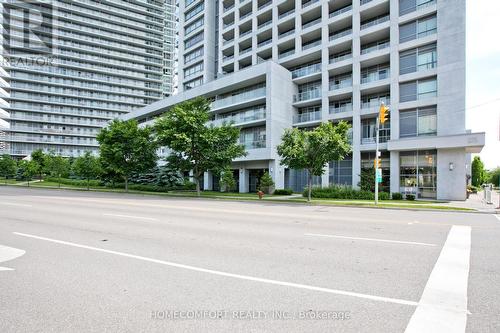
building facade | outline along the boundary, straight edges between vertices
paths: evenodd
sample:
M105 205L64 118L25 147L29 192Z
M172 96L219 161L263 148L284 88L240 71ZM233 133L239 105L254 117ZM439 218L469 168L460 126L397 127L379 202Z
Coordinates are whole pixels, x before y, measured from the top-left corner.
M2 109L0 116L7 123L4 152L20 158L29 155L33 150L40 149L65 156L78 156L87 151L97 152L98 146L95 138L100 129L111 119L145 106L171 94L173 87L171 83L174 70L164 66L173 66L173 62L167 60L174 59L175 41L175 5L169 0L69 0L35 1L11 0L2 2L3 58L0 74ZM168 40L174 49L165 46Z
M179 94L124 116L147 123L177 103L196 96L205 96L213 100L212 115L214 123L231 120L241 128L240 142L247 146L248 156L233 162L241 192L255 191L261 174L268 170L273 177L277 188L290 187L299 192L305 184L305 171L283 169L275 149L285 128L296 127L307 129L317 126L320 122L345 120L352 125L352 154L342 161L333 161L326 167L324 176L315 180L317 185L342 184L358 187L361 173L372 168L375 155L376 116L382 102L390 107L390 119L380 130L383 189L389 192L416 193L420 198L465 199L467 178L471 175L468 160L469 153L479 152L484 144L484 133L470 133L465 126L465 0L349 0L221 1L188 0L180 2ZM207 173L204 184L207 189L217 187L217 180Z

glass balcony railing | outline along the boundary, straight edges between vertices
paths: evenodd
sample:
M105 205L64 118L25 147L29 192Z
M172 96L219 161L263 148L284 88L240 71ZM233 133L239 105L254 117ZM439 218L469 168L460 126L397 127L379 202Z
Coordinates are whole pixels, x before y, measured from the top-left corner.
M294 96L294 103L298 102L305 101L318 98L321 98L321 92L319 88L318 89L312 90L307 91L299 93L295 95Z
M345 88L352 87L352 76L347 77L334 80L330 81L329 88L331 90L337 90Z
M364 84L377 81L382 80L389 78L390 68L388 67L383 67L385 68L380 68L376 70L367 72L362 72L361 75L361 84Z
M248 91L235 95L220 99L215 100L212 104L212 108L216 109L219 108L225 107L230 105L235 104L241 103L246 101L266 96L266 87L262 87L252 90Z
M383 103L387 106L390 106L390 97L380 97L382 98L374 99L373 99L369 101L362 101L361 104L361 108L364 109L379 108L382 103Z
M347 29L330 34L329 39L331 41L342 38L343 37L347 36L352 34L352 29L348 28L350 29Z
M321 111L316 111L314 112L309 112L295 115L293 119L294 124L308 122L314 121L321 120Z
M361 50L361 54L367 54L375 51L384 49L389 47L390 45L390 41L388 40L384 40L386 41L383 41L371 44L365 45L367 46L362 46Z
M305 8L315 3L319 2L319 0L310 0L302 4L302 8Z
M389 21L390 17L389 15L384 15L386 16L381 16L361 24L361 30L366 29L373 26Z
M292 71L292 78L297 78L302 77L321 72L321 64L320 63L316 64L309 65L305 67L299 68Z
M244 142L240 142L240 144L242 144L246 150L253 149L267 148L266 147L266 141L264 140L260 140L256 141L252 141Z
M321 39L319 40L307 43L302 46L302 50L306 50L317 46L321 45Z
M353 107L352 103L345 103L347 104L342 104L337 106L331 105L330 105L329 109L329 113L331 114L347 112L351 112L353 111Z
M290 29L292 30L289 30L278 35L278 38L283 38L287 36L291 35L295 33L295 29Z
M210 122L212 124L215 126L219 126L223 124L224 123L233 123L236 125L249 122L260 120L262 120L266 118L266 114L265 110L260 110L262 111L258 111L251 113L241 113L222 118L216 119Z
M353 58L352 57L352 53L350 52L348 53L347 53L336 55L330 57L329 62L331 64L337 63L345 60Z
M334 17L350 11L352 10L352 5L349 5L347 6L334 11L329 14L329 17L332 18Z
M320 17L316 19L306 23L302 25L302 29L307 29L307 28L317 24L321 22L321 17Z
M294 13L295 11L295 9L292 9L288 11L283 13L278 16L278 19L281 19L290 15Z
M293 50L286 51L279 54L279 59L287 57L294 54L295 52L294 48Z

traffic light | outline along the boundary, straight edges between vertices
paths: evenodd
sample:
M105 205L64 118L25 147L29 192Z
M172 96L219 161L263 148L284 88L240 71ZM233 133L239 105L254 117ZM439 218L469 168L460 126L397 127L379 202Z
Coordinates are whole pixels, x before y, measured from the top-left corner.
M387 119L388 114L390 109L383 104L381 104L379 111L379 120L381 124L384 124Z
M374 161L374 167L375 169L379 169L381 166L381 160L380 158L376 158Z

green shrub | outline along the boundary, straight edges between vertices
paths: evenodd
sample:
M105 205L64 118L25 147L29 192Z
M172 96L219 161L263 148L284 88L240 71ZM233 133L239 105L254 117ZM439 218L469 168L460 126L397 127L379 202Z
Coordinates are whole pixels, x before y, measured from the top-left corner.
M62 178L61 179L55 178L46 178L45 181L63 184L63 185L67 185L81 187L87 187L87 180ZM103 185L101 181L99 180L90 180L89 182L89 186L92 187L98 187Z
M392 192L392 199L395 200L402 200L403 198L402 194L398 192L394 192L393 194Z
M411 194L407 194L406 196L406 200L413 201L415 200L415 195Z
M273 194L276 195L289 195L293 194L293 190L291 189L276 189Z
M356 190L349 186L332 185L328 187L313 187L310 195L314 198L343 199L360 200L374 200L374 193L368 191ZM379 200L390 200L390 194L386 192L379 192ZM304 190L303 195L305 197L307 197L307 190Z

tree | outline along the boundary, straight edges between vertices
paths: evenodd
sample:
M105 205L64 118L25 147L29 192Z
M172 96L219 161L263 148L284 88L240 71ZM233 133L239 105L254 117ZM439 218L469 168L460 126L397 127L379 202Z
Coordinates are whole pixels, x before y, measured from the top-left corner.
M211 103L205 99L200 97L176 105L163 116L157 120L154 127L160 145L168 147L171 151L167 161L171 166L181 172L192 171L193 177L195 181L197 193L200 197L200 185L204 171L212 171L217 174L229 166L232 160L245 155L244 145L238 145L239 129L228 124L217 127L207 125Z
M331 161L342 160L351 150L351 146L349 142L348 135L349 126L346 122L342 121L335 125L329 122L323 123L312 131L299 130L298 128L286 129L282 137L282 143L277 147L277 151L282 160L281 164L291 169L304 170L308 171L308 201L311 201L312 180L314 176L319 176L323 175L325 165Z
M485 172L484 165L479 156L475 156L472 162L472 166L471 168L472 172L471 177L472 175L472 185L477 187L482 185L484 183L485 179Z
M19 160L19 172L23 172L20 175L22 179L27 180L27 184L29 188L30 182L34 175L38 174L39 170L39 165L34 161L33 160L29 161L25 160L21 160L20 162Z
M87 180L87 190L91 189L90 188L90 179L94 179L98 178L101 173L101 166L98 158L94 156L88 151L86 151L83 156L76 158L73 163L72 168L75 175L83 179Z
M488 183L494 184L494 186L500 186L500 167L496 167L498 168L492 170L488 172Z
M233 174L232 170L228 167L221 172L221 176L220 180L221 188L224 192L229 192L234 190L236 186L236 181Z
M128 193L128 181L132 173L137 172L143 172L152 168L156 164L157 158L156 150L157 145L153 137L151 128L146 126L142 128L138 126L137 121L133 120L123 121L115 119L111 122L109 126L102 129L98 135L97 139L100 145L100 154L102 167L107 170L109 174L114 174L120 176L125 182L125 189Z
M260 180L260 186L262 191L266 193L271 194L272 191L275 184L271 176L268 172L265 172L262 176Z
M10 155L5 154L5 155L0 156L0 176L5 178L5 183L7 183L7 179L15 176L17 169L17 165L16 160L12 159Z
M46 157L44 153L41 149L36 149L38 150L33 151L31 155L31 161L33 161L33 163L31 167L35 169L35 175L36 173L41 181L43 178L43 174L46 169Z
M360 181L358 185L362 191L366 191L375 192L375 169L373 168L362 168L360 175ZM380 185L379 187L379 192L380 190Z
M57 155L56 156L54 152L50 152L44 156L44 161L45 173L49 174L50 176L58 179L58 186L61 187L60 178L63 177L67 177L69 173L70 169L70 165L68 159L61 156Z

